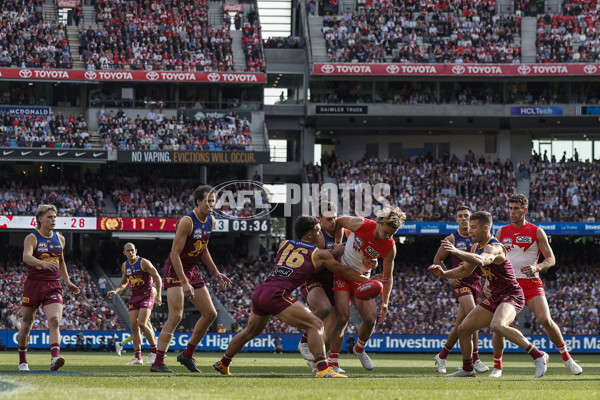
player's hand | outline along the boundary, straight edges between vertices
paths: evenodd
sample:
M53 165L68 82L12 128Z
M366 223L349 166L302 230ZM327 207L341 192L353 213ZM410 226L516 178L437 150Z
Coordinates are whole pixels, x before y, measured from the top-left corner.
M363 266L368 269L372 269L376 268L378 264L377 259L365 258L367 257L363 258Z
M384 278L383 274L377 274L375 275L374 275L367 279L374 280L376 280L381 282L382 283L386 282L388 280Z
M107 296L108 298L112 298L112 296L116 294L116 291L112 290L111 290L107 292Z
M533 276L537 271L538 273L539 269L537 266L538 265L529 265L521 268L521 272L526 275L529 276Z
M59 267L59 264L55 262L47 261L42 261L41 263L41 267L44 269L52 271L56 271Z
M194 298L194 288L188 283L190 282L186 282L182 284L182 286L183 292L185 297L192 299Z
M450 284L454 287L458 287L462 286L461 281L458 279L449 279Z
M489 283L490 282L486 280L486 281L483 287L483 291L485 296L489 299L491 296L491 291Z
M220 282L222 287L225 288L227 288L231 286L232 285L232 281L224 274L222 273L218 273L217 278Z
M78 294L80 293L80 288L71 282L69 282L68 284L67 282L67 287L72 293L77 295Z
M377 322L381 323L384 321L386 316L387 316L388 310L388 304L386 304L382 303L381 307L379 321Z
M335 259L339 261L345 250L345 245L343 244L335 244L331 249L330 251L334 257Z
M436 276L441 277L444 275L444 272L441 266L439 265L432 265L428 267L428 270L434 273Z
M441 241L441 246L447 251L451 254L454 254L457 250L455 246L447 239L446 238Z

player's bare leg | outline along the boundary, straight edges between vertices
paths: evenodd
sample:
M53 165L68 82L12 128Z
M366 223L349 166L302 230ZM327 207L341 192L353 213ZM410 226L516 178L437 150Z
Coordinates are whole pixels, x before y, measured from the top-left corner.
M344 334L349 319L350 311L350 293L345 291L336 291L334 294L334 309L335 323L332 331L330 335L330 341L329 360L332 367L338 371L342 371L339 368L339 356L341 348L343 344Z
M217 313L211 300L210 295L206 287L194 289L194 296L189 300L201 313L201 317L196 323L192 334L187 345L186 349L177 356L177 361L186 367L191 372L202 372L197 368L193 355L198 344L205 335L211 325L217 317Z
M140 310L131 310L129 314L132 327L132 338L134 350L134 358L125 365L143 365L141 354L141 335L139 323L138 319Z
M547 367L548 355L545 353L540 351L531 343L527 340L519 330L510 326L517 314L515 308L511 304L505 303L501 303L497 308L490 326L493 332L505 337L526 351L532 358L536 366L536 370L535 374L536 378L540 378L545 374Z
M502 369L503 371L502 360L503 353L505 346L505 338L495 333L493 333L492 340L493 347L494 367L490 373L489 377L494 378L498 378L502 376Z
M375 299L365 300L361 300L353 297L353 302L362 320L361 324L358 331L358 339L356 344L353 349L353 352L358 358L365 369L370 370L374 368L372 361L364 350L364 348L368 340L374 331L377 318L377 307Z
M462 322L466 316L475 306L475 304L472 296L463 296L458 299L459 306L458 304L457 314L454 327L453 327L448 336L447 341L442 351L435 356L434 359L437 365L438 372L442 373L446 373L446 359L451 350L458 341L458 327Z
M461 352L463 359L463 367L454 373L446 375L448 377L473 377L477 375L473 365L472 355L473 347L472 337L473 333L481 329L490 325L494 314L487 310L479 306L478 306L468 314L458 328L458 333Z
M59 327L59 323L62 317L63 309L63 305L60 303L52 303L43 307L43 313L47 316L51 353L51 364L50 368L52 371L56 371L63 366L65 362L64 358L60 356L60 343L61 339Z
M151 348L151 353L146 364L152 365L156 358L157 349L156 348L156 340L154 331L152 326L149 321L152 309L140 308L137 318L137 324L141 332L146 338ZM141 343L141 336L140 341Z
M312 312L319 318L324 321L331 314L332 306L328 297L324 290L320 287L315 287L308 293L307 302ZM306 361L314 361L314 358L308 346L308 343L301 341L298 346L299 351ZM326 344L329 336L325 336ZM326 335L332 331L330 330L326 331Z
M18 342L19 360L19 371L29 371L27 359L27 352L30 332L32 328L33 323L37 310L31 307L27 307L21 306L21 326L19 330L17 338Z
M552 343L557 347L566 366L574 375L578 375L582 373L582 369L572 358L567 348L562 334L559 327L553 320L551 316L546 297L544 296L537 296L530 299L526 304L533 312L537 319L543 327Z
M162 329L157 342L157 354L156 359L151 368L151 372L173 372L164 365L164 358L169 346L169 344L177 327L181 321L183 315L184 301L184 296L182 287L169 287L167 291L168 317Z

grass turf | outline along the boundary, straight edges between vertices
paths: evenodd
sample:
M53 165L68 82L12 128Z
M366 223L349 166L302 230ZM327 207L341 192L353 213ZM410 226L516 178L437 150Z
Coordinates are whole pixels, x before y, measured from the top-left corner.
M488 399L600 399L600 366L596 355L576 355L584 370L582 375L574 376L567 370L558 354L551 354L548 371L542 379L535 379L533 362L529 356L522 354L507 354L504 358L504 376L499 379L488 378L487 373L478 374L477 378L460 378L448 379L437 373L432 354L371 354L376 368L372 371L365 371L354 356L343 354L340 362L351 379L314 379L299 354L284 354L244 353L237 356L231 366L232 376L222 376L210 366L221 357L221 353L196 353L195 359L203 374L191 374L175 360L176 353L170 353L165 363L174 370L174 374L157 374L149 372L149 366L125 366L132 355L128 353L119 358L115 354L81 353L62 353L66 360L65 366L58 372L49 372L49 352L29 352L28 359L31 372L21 373L16 371L18 356L16 352L1 352L0 357L0 398L38 400L65 399L187 399L194 398L227 399L409 399L471 398L481 395ZM461 363L460 355L454 353L449 356L448 372L453 372ZM482 360L491 367L491 355L483 354Z

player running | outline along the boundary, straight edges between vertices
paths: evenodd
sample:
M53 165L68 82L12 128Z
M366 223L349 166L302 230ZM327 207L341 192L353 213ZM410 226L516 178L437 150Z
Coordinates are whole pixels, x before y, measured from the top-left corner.
M447 357L451 350L458 340L458 327L471 310L475 308L481 293L481 269L476 267L472 274L462 279L450 279L453 295L457 301L458 305L455 325L450 332L445 345L441 352L434 357L437 366L438 373L446 373L446 369ZM470 207L462 205L457 208L455 217L456 221L459 225L459 229L445 238L458 249L464 251L470 251L473 244L473 240L469 233L469 218L472 211ZM473 345L473 357L474 367L477 372L485 372L490 369L479 359L478 348L478 332L474 332L472 341ZM443 261L449 256L449 252L442 246L440 246L434 258L433 264L442 266L443 270L447 270ZM452 268L458 267L462 260L452 254Z
M455 268L446 271L439 265L433 265L428 268L436 275L445 277L449 279L460 279L470 275L476 267L480 267L485 277L490 283L491 296L479 303L465 318L458 328L459 341L463 359L463 367L454 373L446 375L446 377L476 377L476 372L473 365L472 352L472 334L482 328L489 326L493 332L500 334L528 352L534 360L536 379L541 377L546 373L548 355L538 349L524 337L519 330L510 326L518 313L522 310L525 301L523 291L515 278L511 264L506 255L506 251L497 239L493 237L490 231L492 224L492 216L487 212L474 212L470 217L470 230L474 243L471 252L459 250L446 239L442 240L443 247L451 254L466 262Z
M335 372L328 364L323 337L323 322L303 304L292 297L291 293L303 283L317 269L326 268L350 281L365 282L369 278L337 262L331 253L317 248L322 234L318 219L310 216L300 216L295 221L294 230L298 240L287 240L282 243L276 257L275 266L266 280L256 288L252 296L252 310L247 327L233 338L221 359L214 364L214 368L224 375L230 375L229 367L233 357L241 351L245 344L261 333L272 315L289 324L305 331L308 337L308 345L317 365L316 378L346 378L346 376Z
M36 231L27 235L24 241L23 262L29 266L26 280L23 289L21 309L21 326L18 333L19 371L29 371L27 356L29 337L33 322L40 304L48 322L51 357L50 371L56 371L64 365L65 359L60 356L60 345L61 339L59 325L63 311L63 305L61 277L69 290L76 295L81 291L76 285L71 282L64 259L65 238L54 230L56 225L57 211L55 205L40 205L36 211Z
M342 227L352 231L347 241L341 263L349 266L358 272L369 276L370 268L365 260L376 260L383 257L383 292L380 316L380 321L384 320L387 314L389 299L393 283L393 271L396 248L393 236L404 223L407 215L396 206L382 210L377 222L360 217L338 217L338 224ZM340 276L336 276L334 283L334 299L336 323L330 339L331 343L329 355L330 361L333 366L339 368L339 354L343 343L344 333L350 314L350 300L354 305L361 316L362 322L358 331L358 340L352 351L358 358L365 369L370 370L374 368L372 361L363 348L374 331L377 315L376 299L364 300L357 299L353 293L359 284L347 280Z
M522 194L515 194L508 200L511 223L497 230L496 236L506 249L517 280L524 292L526 305L531 309L544 328L549 338L559 351L567 368L575 375L582 374L582 368L572 358L568 350L560 329L551 317L548 304L542 282L539 277L539 272L546 270L555 265L555 258L544 229L524 220L528 209L528 198ZM490 376L499 378L502 374L502 355L504 348L504 338L494 333L493 339L494 357L494 368ZM544 255L544 261L538 264L538 260L540 252Z
M134 358L126 365L143 365L141 354L141 330L151 346L151 354L147 362L150 366L156 358L156 347L155 334L151 325L148 324L151 312L155 302L159 307L162 303L161 296L156 295L162 291L162 281L160 276L155 268L150 261L139 256L133 243L125 243L123 254L127 257L127 261L122 264L122 278L119 284L115 289L108 292L107 295L110 298L130 285L131 289L131 293L128 306L130 319L132 327L132 333L134 352ZM156 289L151 285L156 282ZM117 347L118 353L121 348Z

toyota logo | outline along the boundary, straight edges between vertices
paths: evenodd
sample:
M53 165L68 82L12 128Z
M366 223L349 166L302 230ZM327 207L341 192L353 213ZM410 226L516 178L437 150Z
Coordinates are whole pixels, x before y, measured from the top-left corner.
M386 71L390 74L395 74L399 73L400 69L399 66L395 65L396 64L391 64L386 67Z
M586 65L584 68L584 72L588 74L592 74L596 73L597 69L598 68L594 65Z
M459 75L464 74L466 68L460 65L456 65L452 67L452 72Z
M32 71L28 69L23 69L19 71L19 76L23 78L28 78L32 76Z
M159 74L156 72L149 72L146 74L146 78L149 80L150 80L154 81L159 79Z
M329 64L326 64L321 67L321 71L324 73L329 74L334 72L335 68L334 66Z
M530 73L531 71L531 67L527 66L519 66L518 68L518 72L523 75L526 75Z
M95 80L97 76L96 72L92 71L86 71L84 75L86 79L91 80Z
M211 73L206 77L211 81L219 81L220 79L220 75L217 73Z

